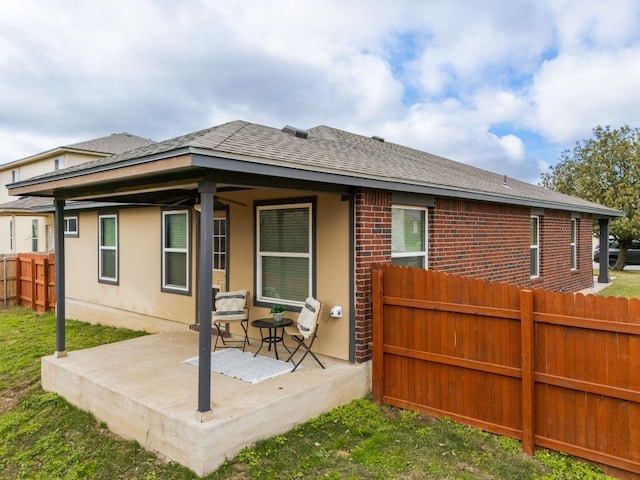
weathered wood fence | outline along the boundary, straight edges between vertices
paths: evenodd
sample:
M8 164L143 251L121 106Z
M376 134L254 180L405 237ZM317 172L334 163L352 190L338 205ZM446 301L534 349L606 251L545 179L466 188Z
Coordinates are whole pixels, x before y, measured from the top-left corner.
M522 440L524 452L531 453L538 446L564 452L613 467L631 478L640 478L640 300L545 291L449 275L433 271L376 264L373 268L373 396L376 401L451 419L489 431Z
M51 253L40 254L36 253L20 253L22 254L3 256L0 260L0 286L2 293L2 306L6 308L14 306L27 306L38 312L42 312L55 309L56 302L55 291L55 255Z

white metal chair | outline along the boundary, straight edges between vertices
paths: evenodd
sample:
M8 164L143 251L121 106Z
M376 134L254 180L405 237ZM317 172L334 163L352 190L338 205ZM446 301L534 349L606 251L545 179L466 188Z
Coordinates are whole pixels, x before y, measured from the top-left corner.
M295 371L307 355L311 354L318 364L324 369L325 367L312 350L317 334L319 324L318 320L322 309L322 304L317 300L311 297L308 297L298 317L296 324L285 327L284 332L297 344L295 348L291 353L287 361L291 361L295 365L292 371ZM296 362L292 359L301 347L304 351L302 357Z
M248 336L249 302L249 292L245 290L237 290L239 291L221 292L217 293L215 299L215 310L212 314L212 323L215 328L216 341L214 347L214 351L218 348L242 348L243 352L248 344L250 344ZM239 323L243 330L243 338L240 340L225 338L222 328L223 323L225 326L224 331L225 335L229 333L228 328L231 323ZM222 340L222 345L218 346L218 340Z

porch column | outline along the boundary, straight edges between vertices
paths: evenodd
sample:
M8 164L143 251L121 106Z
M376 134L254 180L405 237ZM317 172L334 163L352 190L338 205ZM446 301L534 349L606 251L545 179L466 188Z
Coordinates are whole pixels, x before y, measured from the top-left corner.
M67 355L65 343L65 339L66 335L65 330L65 318L66 314L65 309L65 254L64 231L64 210L65 200L55 198L55 205L54 227L55 243L55 283L56 305L56 350L54 354L55 357L64 357Z
M210 418L211 411L211 314L213 305L212 292L213 237L214 195L216 191L216 183L211 181L202 181L198 186L201 208L199 245L200 259L198 271L198 300L199 304L196 309L196 313L199 326L199 369L198 392L198 406L197 417L200 422L205 422Z
M598 283L610 283L610 279L608 274L609 268L609 220L608 218L598 219L600 232L599 243L599 250L600 254L599 261L599 270Z

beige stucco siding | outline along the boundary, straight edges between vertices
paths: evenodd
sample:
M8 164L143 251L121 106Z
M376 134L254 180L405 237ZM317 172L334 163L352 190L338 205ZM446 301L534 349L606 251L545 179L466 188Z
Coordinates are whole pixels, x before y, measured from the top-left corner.
M98 212L83 212L79 214L79 238L66 238L66 277L67 317L91 322L154 331L185 329L195 322L195 293L197 245L196 224L192 222L192 248L191 295L161 292L161 208L122 208L118 210L119 242L119 285L98 283ZM337 358L348 359L349 311L349 202L334 194L311 195L316 198L316 278L317 296L324 306L318 338L314 350ZM258 200L309 197L309 192L259 190L229 193L223 195L248 205L229 204L228 237L229 268L227 272L229 290L248 289L254 298L254 218L253 201ZM268 309L250 306L251 320L268 316ZM344 313L341 319L330 319L329 312L333 305L341 305ZM259 330L250 328L250 337L260 338Z
M84 212L79 215L80 237L65 239L66 251L66 276L67 316L90 322L154 331L184 329L195 320L195 304L192 284L192 295L186 295L162 292L160 275L161 265L161 210L157 208L127 208L118 210L119 254L119 285L98 283L98 212Z
M332 194L311 195L307 192L274 190L268 191L261 190L242 193L224 193L225 197L245 203L247 207L231 204L229 215L229 286L230 290L243 289L253 290L255 266L254 245L254 217L253 202L257 200L316 197L316 276L317 298L324 304L318 338L314 347L318 352L342 359L348 359L349 311L349 201L342 201L340 194ZM269 316L267 308L252 307L250 314L251 320ZM343 317L339 319L330 319L329 312L333 305L341 305L343 309ZM250 329L250 337L259 338L260 334L256 329ZM294 318L297 314L288 314Z

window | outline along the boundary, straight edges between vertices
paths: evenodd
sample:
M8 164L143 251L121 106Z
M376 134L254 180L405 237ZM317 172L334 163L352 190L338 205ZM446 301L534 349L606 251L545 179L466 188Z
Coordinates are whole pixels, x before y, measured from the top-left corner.
M11 172L12 183L18 182L20 179L19 169L13 169Z
M427 211L425 208L413 207L394 207L392 209L392 245L391 250L392 264L397 265L423 268L427 268L427 247L426 243L427 235Z
M213 257L213 268L216 270L226 270L226 227L227 223L225 218L214 218L214 227L213 246L214 250Z
M312 295L314 278L313 252L314 234L313 203L290 204L258 206L256 210L257 231L256 288L258 301L269 303L278 303L299 306L303 305L306 298Z
M189 236L189 218L188 211L182 210L180 211L164 211L162 214L163 218L162 229L162 287L163 291L189 293L189 280L190 276L189 261L189 247L190 243Z
M118 283L118 219L116 214L110 214L108 215L99 215L99 281L105 283Z
M530 219L530 276L534 278L539 276L539 216L531 216Z
M54 160L54 170L59 170L65 168L65 164L64 159L63 157L59 157Z
M571 236L570 247L571 255L570 253L571 270L577 270L577 219L571 219Z
M70 216L64 218L64 233L65 237L79 237L78 222L78 216Z
M14 252L14 224L13 219L9 220L9 246L10 252Z
M31 236L32 244L32 251L37 253L38 249L38 232L39 228L38 223L38 219L32 219L32 232Z

